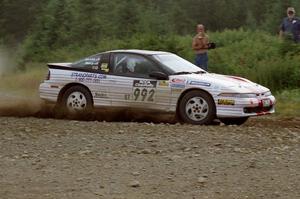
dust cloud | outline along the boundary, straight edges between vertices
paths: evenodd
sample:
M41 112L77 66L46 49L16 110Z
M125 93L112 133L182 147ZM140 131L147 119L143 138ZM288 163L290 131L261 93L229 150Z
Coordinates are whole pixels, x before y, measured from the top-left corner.
M43 108L43 103L37 98L39 97L32 97L22 96L21 94L15 93L11 93L0 91L0 116L8 116L23 117L36 116Z
M15 90L11 88L8 84L12 82L16 84L23 84L18 80L18 76L16 72L17 67L16 66L16 57L13 53L13 51L3 46L0 46L0 116L32 116L36 115L40 111L42 107L42 103L37 94L33 96L25 94L29 92L20 85L20 90Z
M44 103L40 100L38 96L28 96L19 91L17 92L13 92L5 91L0 89L0 117L3 116L27 117L33 116L37 116L39 115L41 111L45 110L44 105Z
M43 101L36 97L9 96L2 93L2 97L0 94L0 116L13 117L26 117L47 118L64 119L68 119L84 121L95 121L118 122L128 122L167 123L177 123L176 118L171 114L161 113L147 112L140 110L114 109L116 110L104 109L97 109L93 111L87 115L79 115L75 117L69 117L66 115L61 116L57 114L54 108L56 106L53 104L47 104Z
M58 115L54 109L55 104L47 104L42 100L40 99L38 95L29 97L16 93L4 93L0 91L0 116L13 117L29 117L44 118L67 119L73 119L83 121L90 121L123 122L128 122L167 123L176 123L177 121L173 114L152 112L146 112L142 110L120 109L97 109L91 112L92 113L84 116L79 115L75 118L71 118L65 115Z
M6 72L10 72L14 70L15 68L16 63L13 57L7 48L0 46L0 77L6 73Z

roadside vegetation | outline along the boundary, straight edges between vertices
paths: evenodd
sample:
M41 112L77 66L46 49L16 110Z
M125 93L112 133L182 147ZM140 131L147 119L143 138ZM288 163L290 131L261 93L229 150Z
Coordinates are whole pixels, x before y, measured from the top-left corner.
M284 116L294 117L295 116L300 117L300 89L294 89L292 90L285 90L281 92L277 93L276 97L277 101L276 109L277 115Z

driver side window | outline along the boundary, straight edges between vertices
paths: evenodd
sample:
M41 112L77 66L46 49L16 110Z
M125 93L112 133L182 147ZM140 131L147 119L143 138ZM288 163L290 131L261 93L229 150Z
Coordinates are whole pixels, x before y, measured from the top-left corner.
M155 64L155 63L140 55L121 53L117 53L119 54L115 54L112 62L113 64L114 72L115 74L128 76L139 77L149 78L149 74L154 71L159 71L159 69Z

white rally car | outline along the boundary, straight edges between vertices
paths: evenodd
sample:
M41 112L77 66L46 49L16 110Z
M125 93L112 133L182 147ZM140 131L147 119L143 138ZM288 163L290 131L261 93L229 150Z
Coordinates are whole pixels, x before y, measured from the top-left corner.
M241 77L221 75L206 72L193 64L174 54L166 52L138 50L115 50L101 53L85 58L74 63L58 63L48 64L49 70L47 78L40 86L40 97L48 102L55 103L57 109L63 110L66 115L85 114L90 112L95 108L127 108L139 110L144 110L159 111L163 111L173 113L183 122L194 124L210 124L213 120L217 119L226 124L243 124L249 117L274 113L275 98L271 93L269 89Z

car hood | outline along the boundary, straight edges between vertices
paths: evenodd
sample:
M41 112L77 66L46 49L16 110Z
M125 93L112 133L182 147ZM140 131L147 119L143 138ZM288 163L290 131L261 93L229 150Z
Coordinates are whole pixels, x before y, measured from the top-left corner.
M228 92L249 93L260 93L269 91L269 89L256 83L244 78L235 76L223 75L211 73L205 73L203 74L198 74L180 75L181 77L185 77L186 82L187 86L201 86L210 87L214 89L214 90L218 90L224 92Z

